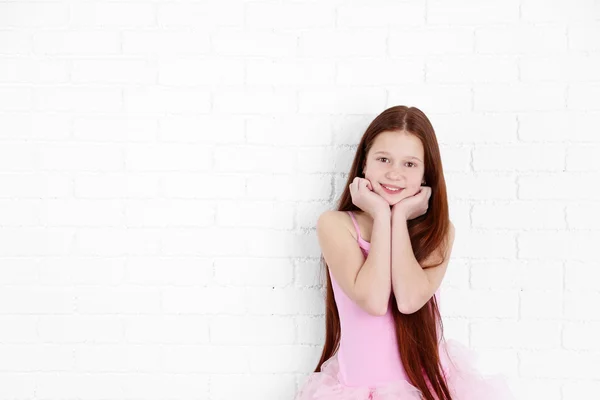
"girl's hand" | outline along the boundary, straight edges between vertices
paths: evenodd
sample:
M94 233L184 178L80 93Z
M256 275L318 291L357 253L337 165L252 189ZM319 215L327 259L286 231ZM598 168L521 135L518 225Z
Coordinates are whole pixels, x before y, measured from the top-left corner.
M427 212L432 191L430 186L421 186L420 191L414 195L403 199L392 206L392 215L399 215L407 220L413 219L425 214Z
M390 213L390 205L385 199L378 194L374 192L371 183L368 179L357 177L356 176L349 187L352 201L357 207L371 215L373 219L378 213Z

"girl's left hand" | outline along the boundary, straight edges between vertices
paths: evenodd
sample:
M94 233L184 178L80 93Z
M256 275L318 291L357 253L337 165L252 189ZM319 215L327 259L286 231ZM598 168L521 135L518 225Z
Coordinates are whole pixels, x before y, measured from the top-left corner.
M427 212L432 191L430 186L422 186L419 192L398 202L392 206L392 215L400 215L407 220L413 219L425 214Z

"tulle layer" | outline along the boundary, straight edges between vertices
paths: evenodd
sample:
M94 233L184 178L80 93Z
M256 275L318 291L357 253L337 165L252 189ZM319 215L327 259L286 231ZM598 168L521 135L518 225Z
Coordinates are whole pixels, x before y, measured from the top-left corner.
M475 368L476 354L471 350L456 340L450 339L443 342L440 347L440 359L453 400L514 400L515 398L508 385L503 375L497 374L488 376L484 376ZM340 369L336 354L322 364L321 372L311 373L293 400L423 400L422 392L406 380L403 379L387 383L383 385L370 387L364 386L352 387L343 385L337 378Z

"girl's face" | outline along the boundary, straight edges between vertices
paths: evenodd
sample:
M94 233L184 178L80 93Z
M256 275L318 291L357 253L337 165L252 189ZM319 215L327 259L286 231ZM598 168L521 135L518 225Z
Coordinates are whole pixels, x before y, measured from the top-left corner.
M367 156L364 171L364 177L370 181L374 192L387 200L390 205L394 205L401 200L416 194L420 190L424 176L424 148L419 138L406 132L399 132L385 131L377 135ZM402 188L395 192L385 190L384 185Z

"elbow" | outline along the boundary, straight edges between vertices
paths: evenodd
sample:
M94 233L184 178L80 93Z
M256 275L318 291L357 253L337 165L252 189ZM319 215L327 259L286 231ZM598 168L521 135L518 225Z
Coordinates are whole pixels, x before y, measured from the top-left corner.
M407 299L400 299L396 298L396 306L399 312L403 314L411 314L415 313L421 309L427 302L425 298L423 293L413 293L413 295ZM405 301L398 301L403 300Z
M373 301L371 301L366 309L369 314L375 316L383 316L387 313L388 309L389 303L384 304L386 305L378 304Z
M373 315L378 316L383 316L387 314L388 309L387 305L386 307L381 307L377 308L373 314Z
M412 314L419 310L422 307L418 307L418 308L411 304L405 304L397 303L396 305L399 312L403 314Z

